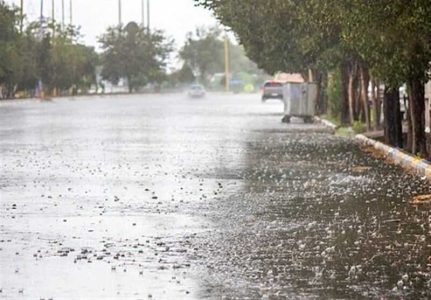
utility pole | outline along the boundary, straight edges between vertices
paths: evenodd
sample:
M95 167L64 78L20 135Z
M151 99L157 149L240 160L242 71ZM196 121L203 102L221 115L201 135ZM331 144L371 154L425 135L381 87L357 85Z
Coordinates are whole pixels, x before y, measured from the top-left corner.
M52 17L51 15L52 18L53 23L55 20L55 7L54 0L52 0Z
M145 1L143 0L141 0L141 24L143 28L145 25Z
M24 0L21 0L20 3L20 33L24 32L23 31L23 22L24 18L23 13L23 8Z
M43 18L44 20L43 14L43 10L44 4L43 0L41 0L40 5L40 25L39 23L40 27L39 30L40 38L42 41L43 35Z
M227 93L230 89L229 72L230 72L229 67L229 41L227 35L225 36L224 45L225 63L225 89Z
M72 0L70 0L70 25L73 25L73 11Z
M122 5L121 0L118 0L118 22L120 29L122 25Z
M52 4L51 11L52 31L53 37L54 37L56 33L55 30L56 32L55 16L55 7L54 0L52 0L51 3Z
M43 39L43 4L43 0L41 0L40 7L40 33L39 31L40 37L41 42ZM39 91L39 95L40 99L44 99L43 82L41 77L38 82L38 87L37 87Z
M64 0L62 0L62 29L64 29L65 25L65 5Z
M150 31L150 0L147 0L147 29L149 33Z
M40 21L42 25L43 17L43 7L44 5L43 0L41 0L40 5Z

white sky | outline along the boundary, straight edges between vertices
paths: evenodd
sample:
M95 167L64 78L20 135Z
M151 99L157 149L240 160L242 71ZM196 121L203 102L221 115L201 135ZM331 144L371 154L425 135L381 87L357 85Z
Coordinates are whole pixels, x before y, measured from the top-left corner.
M194 0L150 0L151 8L151 27L164 30L167 35L175 39L176 43L176 47L180 47L185 39L187 32L192 31L198 26L216 25L216 21L210 12L200 7L194 7ZM73 0L73 24L81 26L81 32L84 36L83 41L89 45L97 46L97 37L101 35L107 27L118 23L118 0ZM122 22L125 23L132 21L141 22L141 0L122 0ZM42 0L24 0L24 12L29 20L36 20L40 14L40 4ZM44 15L50 17L52 13L52 1L54 1L56 19L61 22L61 6L62 0L44 0ZM69 0L64 0L65 4L65 13L66 23L69 22ZM19 6L20 0L6 0L7 3Z

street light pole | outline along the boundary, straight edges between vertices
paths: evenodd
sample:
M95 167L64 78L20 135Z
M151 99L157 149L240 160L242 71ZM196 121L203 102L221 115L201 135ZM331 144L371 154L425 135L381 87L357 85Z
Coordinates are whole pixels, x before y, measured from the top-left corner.
M41 0L40 7L40 25L39 32L41 43L43 40L43 0ZM40 78L38 82L38 87L37 87L39 91L39 98L42 99L44 98L43 83L42 78Z
M43 4L44 6L43 0L41 0L40 11L40 21L42 25L43 15Z
M229 72L230 72L229 67L229 41L227 36L225 36L224 44L224 48L225 68L225 89L227 93L230 89Z
M64 0L62 0L62 26L63 30L65 26L65 7Z
M145 26L145 1L143 0L141 0L141 24L144 29Z
M24 0L21 0L20 3L20 31L22 34L23 30L23 8Z
M73 25L73 11L72 0L70 0L70 25Z
M149 33L150 31L150 0L147 0L147 29Z
M52 0L52 20L54 23L55 19L55 5L54 0Z
M122 5L121 0L118 0L118 19L119 27L123 26L122 25Z

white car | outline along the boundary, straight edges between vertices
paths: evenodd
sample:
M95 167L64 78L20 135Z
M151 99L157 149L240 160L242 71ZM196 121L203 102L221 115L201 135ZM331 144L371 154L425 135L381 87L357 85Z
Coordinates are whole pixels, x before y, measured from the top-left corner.
M283 98L283 82L275 80L269 80L264 83L262 93L262 102L264 102L269 99L277 99L282 100Z
M198 84L194 84L192 85L191 85L188 91L188 96L194 98L199 98L204 97L206 93L205 89L202 85Z

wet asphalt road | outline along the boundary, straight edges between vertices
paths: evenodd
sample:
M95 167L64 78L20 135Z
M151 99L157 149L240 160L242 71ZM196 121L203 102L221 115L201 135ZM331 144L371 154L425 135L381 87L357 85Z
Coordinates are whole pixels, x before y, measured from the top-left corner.
M189 99L182 95L134 96L64 99L41 103L34 101L0 103L0 299L238 299L431 298L431 221L429 205L412 206L409 202L415 195L430 193L430 185L422 178L404 173L397 167L387 165L380 159L365 153L353 141L331 135L320 125L304 125L299 119L288 125L280 123L282 106L279 102L260 103L258 96L211 95L204 99Z

